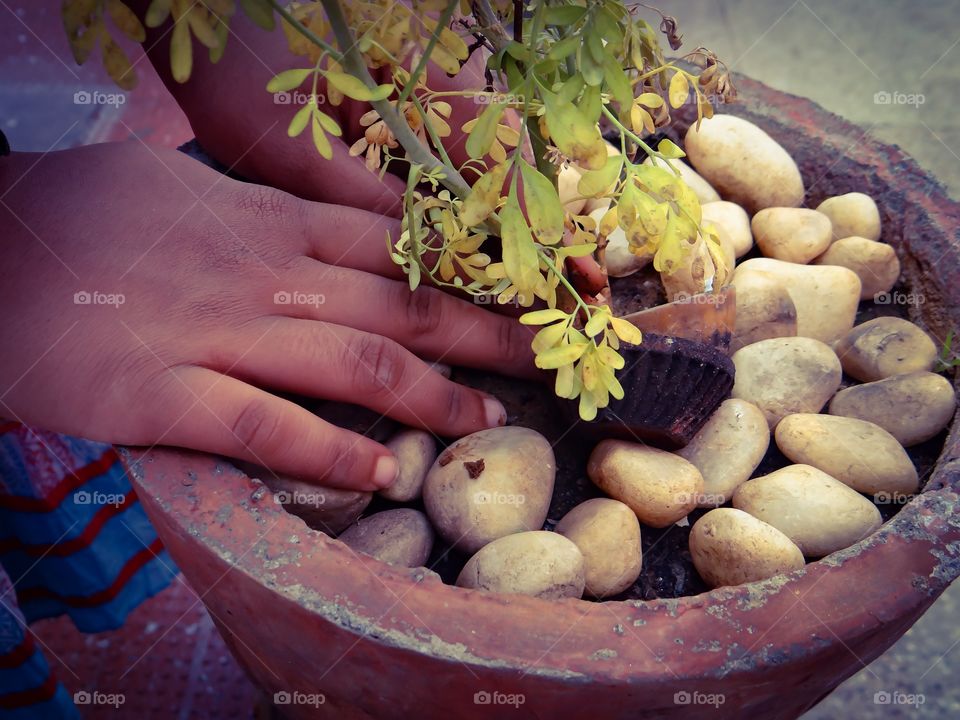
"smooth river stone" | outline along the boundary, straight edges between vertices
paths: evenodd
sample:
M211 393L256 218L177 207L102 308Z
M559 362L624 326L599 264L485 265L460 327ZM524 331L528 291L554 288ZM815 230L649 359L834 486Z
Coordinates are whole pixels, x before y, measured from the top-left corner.
M764 256L793 263L806 264L824 252L830 245L832 240L830 220L826 215L806 208L767 208L757 213L750 222L755 242Z
M400 431L384 444L395 456L399 465L399 474L394 484L378 492L382 497L395 502L408 502L420 498L425 477L437 456L436 440L432 434L418 429L408 428Z
M878 425L895 437L901 445L908 447L931 439L947 426L953 417L956 407L956 398L952 384L943 376L928 372L914 372L844 389L835 395L829 406L829 414L858 418Z
M764 340L747 346L737 351L732 357L736 371L732 396L753 403L763 412L771 429L786 415L797 413L814 413L819 411L838 389L842 378L841 364L833 350L822 342L810 338L796 337Z
M770 440L770 430L764 413L754 405L744 400L733 398L723 402L703 427L684 448L676 452L697 467L704 479L703 491L698 506L704 508L721 506L729 499L736 488L748 479L762 460L768 448Z
M855 544L881 526L882 519L878 509L867 499L841 482L812 466L800 464L787 466L768 475L748 481L739 487L733 497L733 506L773 526L789 537L807 557L821 557Z
M717 115L690 127L685 137L685 150L695 169L719 192L723 199L735 202L752 214L769 207L798 207L804 199L804 184L797 165L785 149L763 130L749 121L729 115Z
M814 264L840 266L848 268L857 274L861 281L861 299L874 299L882 301L878 296L890 291L899 279L901 266L893 247L887 244L860 237L849 237L835 241L822 255L814 260Z
M354 550L371 556L388 564L403 567L418 567L424 565L429 557L434 542L434 531L425 514L413 508L399 508L373 514L352 525L339 535L338 539Z
M825 199L816 209L830 218L833 228L833 237L837 240L853 236L857 236L873 240L879 240L881 233L881 221L879 211L876 204L872 198L862 193L853 192Z
M740 258L751 250L754 244L749 215L742 207L734 203L720 200L706 203L701 206L702 216L702 224L711 223L716 226L721 236L727 238L734 249L736 259Z
M932 339L918 326L904 319L896 317L881 317L863 323L853 328L835 347L844 370L847 374L863 382L872 382L895 375L921 371L931 371L937 363L938 349Z
M767 258L754 258L743 263L735 270L733 282L736 286L739 274L757 270L765 272L784 285L790 294L797 312L797 335L816 339L829 344L836 341L853 327L861 293L861 283L856 273L846 268L834 266L808 266Z
M899 442L889 433L873 423L853 418L819 414L794 414L784 418L777 427L775 435L777 446L792 462L814 466L859 492L867 494L908 495L915 493L918 488L918 474L911 460Z
M780 337L791 337L797 335L797 311L790 293L784 285L770 274L757 270L735 273L734 284L736 295L736 310L734 335L731 341L731 350L736 351L745 346L762 340Z

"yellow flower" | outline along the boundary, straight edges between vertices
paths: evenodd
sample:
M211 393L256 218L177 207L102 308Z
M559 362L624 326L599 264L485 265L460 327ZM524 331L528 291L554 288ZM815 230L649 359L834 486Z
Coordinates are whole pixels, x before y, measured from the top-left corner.
M384 147L392 149L397 148L399 144L393 134L375 111L371 109L360 118L360 125L367 128L363 136L352 145L349 151L350 156L356 157L366 152L366 167L375 172L381 165L381 152Z

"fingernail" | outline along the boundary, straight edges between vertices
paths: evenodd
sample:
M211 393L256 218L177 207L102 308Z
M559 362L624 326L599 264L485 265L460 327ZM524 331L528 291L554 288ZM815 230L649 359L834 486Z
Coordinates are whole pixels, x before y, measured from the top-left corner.
M493 397L488 397L483 399L486 425L491 428L505 425L507 417L506 411L502 404Z
M385 455L378 458L374 466L373 479L373 483L379 488L386 488L392 485L397 479L399 472L399 464L395 457L391 455Z

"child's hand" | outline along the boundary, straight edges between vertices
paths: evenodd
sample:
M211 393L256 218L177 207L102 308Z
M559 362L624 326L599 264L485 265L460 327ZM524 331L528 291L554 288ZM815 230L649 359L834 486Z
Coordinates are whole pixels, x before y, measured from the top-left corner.
M427 287L411 293L387 254L384 236L400 232L398 221L360 210L303 201L277 190L230 180L177 152L132 143L94 146L41 156L20 154L0 159L0 227L7 229L0 251L4 276L0 289L4 318L0 332L0 415L52 430L120 444L168 444L224 454L334 486L369 490L393 482L396 463L384 446L326 423L300 407L261 388L358 403L413 426L455 436L504 423L504 410L497 400L443 378L418 357L521 374L532 369L528 332L514 321Z
M300 105L278 103L274 95L266 91L267 82L284 70L311 66L311 60L291 54L278 17L276 29L270 33L254 25L241 11L232 18L225 54L217 64L210 63L205 53L194 49L194 60L190 79L181 85L171 78L168 24L150 31L144 44L152 63L189 119L199 143L210 155L247 178L282 189L304 198L340 204L400 217L405 181L389 173L382 178L365 167L363 156L351 157L348 149L364 132L359 119L371 107L347 98L339 107L323 106L324 111L336 118L344 133L341 139L329 136L333 150L333 161L324 160L314 148L309 128L298 137L288 138L287 127ZM443 141L454 163L460 164L468 159L462 125L478 114L473 98L443 97L454 109L448 121L452 134ZM477 51L456 78L449 78L436 65L429 65L429 86L436 91L484 87L484 54ZM310 93L309 82L296 92L284 94L292 102ZM377 81L390 81L382 72ZM321 82L320 93L326 92Z

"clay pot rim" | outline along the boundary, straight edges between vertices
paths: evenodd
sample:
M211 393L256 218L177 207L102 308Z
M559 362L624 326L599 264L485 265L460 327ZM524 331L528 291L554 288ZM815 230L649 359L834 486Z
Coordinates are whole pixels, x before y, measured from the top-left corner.
M222 561L291 602L306 605L326 620L362 636L373 619L376 641L455 662L476 662L547 676L624 679L663 677L664 664L633 628L647 624L667 630L659 635L647 634L660 654L677 651L662 637L718 639L724 651L743 640L746 627L762 629L761 638L801 603L817 608L777 627L778 663L809 652L810 640L824 634L823 616L830 616L829 633L842 640L869 633L887 619L895 620L929 604L960 572L957 550L960 539L960 517L953 512L960 496L960 427L955 416L944 450L926 487L892 519L856 545L812 563L791 574L675 599L593 602L581 600L549 601L520 595L501 595L417 580L417 571L390 567L371 558L359 559L347 546L306 528L302 521L269 502L251 507L250 494L262 485L211 456L169 449L119 451L148 509L161 512L200 549L213 550ZM225 506L232 508L231 531L256 533L273 520L280 538L309 533L318 541L310 548L297 547L297 556L266 570L259 553L239 555L203 530ZM684 677L724 677L741 669L725 651L685 654ZM960 219L960 206L941 191L936 196L909 197L944 227L956 227ZM830 130L809 124L813 133L845 132L859 135L863 132L803 99L794 98L795 108L806 107L808 117L827 118L833 126ZM923 175L901 152L871 140L862 143L881 150L901 173ZM611 626L630 632L631 643L619 643L616 663L598 663L594 656L612 645ZM442 630L426 645L417 633L424 623L407 605L434 613ZM184 479L219 475L247 482L223 482L199 495ZM492 638L473 632L469 618L499 619ZM314 560L321 571L307 588L302 585L303 563ZM883 576L882 588L856 585L857 579ZM942 303L948 308L960 306L949 294ZM856 572L832 573L837 568L858 568ZM396 609L396 597L411 599ZM862 604L847 608L853 595ZM277 544L277 555L289 549ZM465 661L462 647L472 651Z

